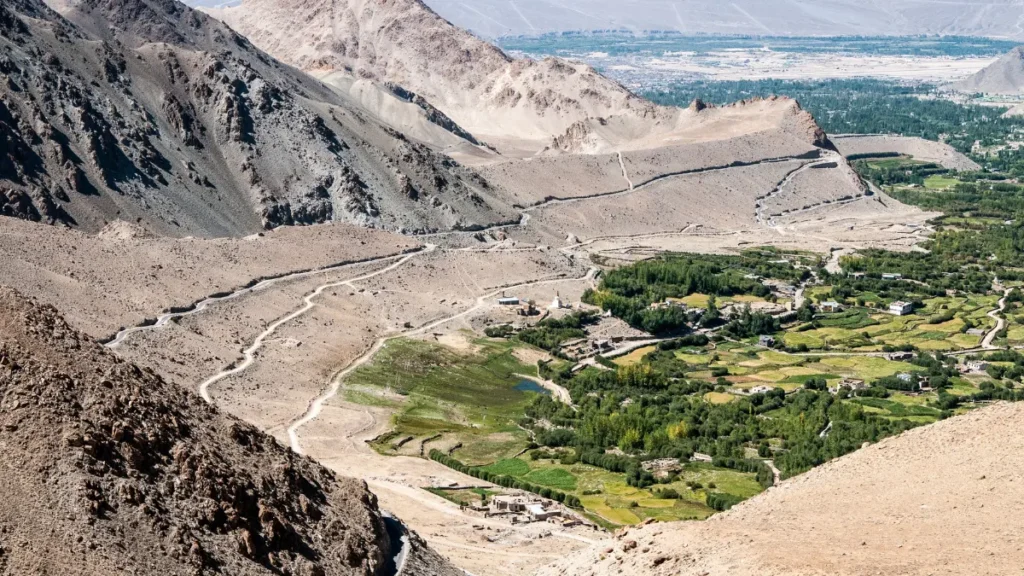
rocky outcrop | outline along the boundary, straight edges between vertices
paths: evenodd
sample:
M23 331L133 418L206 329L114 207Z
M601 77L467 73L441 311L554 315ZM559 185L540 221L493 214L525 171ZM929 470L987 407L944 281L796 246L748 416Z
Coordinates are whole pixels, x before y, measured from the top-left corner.
M422 109L426 114L426 119L430 122L476 145L481 144L474 136L462 128L450 118L427 101L425 98L398 85L390 82L385 82L384 85L392 94L401 99L416 105Z

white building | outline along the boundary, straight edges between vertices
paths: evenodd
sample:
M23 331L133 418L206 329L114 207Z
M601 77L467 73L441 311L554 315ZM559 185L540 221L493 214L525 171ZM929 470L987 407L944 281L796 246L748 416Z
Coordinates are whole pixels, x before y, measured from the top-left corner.
M560 298L560 294L556 292L554 299L549 307L550 310L555 310L560 309L564 307L564 305Z
M908 302L900 301L895 301L890 304L888 311L894 315L901 316L909 314L913 312L913 304Z
M547 509L541 504L531 504L526 506L526 509L532 521L543 521L560 515L560 511L556 509Z
M820 304L819 308L822 312L826 312L831 313L838 312L842 310L842 305L835 301L825 301Z

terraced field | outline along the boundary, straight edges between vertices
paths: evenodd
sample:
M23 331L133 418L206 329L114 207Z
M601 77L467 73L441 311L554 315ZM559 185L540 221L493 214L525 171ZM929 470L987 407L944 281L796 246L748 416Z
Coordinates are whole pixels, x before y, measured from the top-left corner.
M973 295L968 297L943 297L923 300L924 307L907 316L896 316L868 307L853 307L838 314L824 315L812 325L808 324L787 332L783 337L784 344L792 348L804 346L811 350L846 350L863 352L880 351L885 345L894 346L912 345L922 350L937 351L951 351L974 348L980 344L982 332L994 327L995 321L986 315L996 307L997 295ZM808 295L820 302L826 298L827 290L819 289ZM861 301L868 302L871 295L859 295Z
M660 521L704 519L716 512L706 504L708 492L726 493L741 498L748 498L761 492L762 488L752 474L716 467L709 464L693 462L685 464L674 481L641 489L626 484L624 475L581 463L565 464L549 459L532 460L525 456L518 458L504 459L484 468L494 473L508 475L579 497L588 516L603 525L630 525L652 517ZM664 490L674 490L680 498L663 498L657 493Z

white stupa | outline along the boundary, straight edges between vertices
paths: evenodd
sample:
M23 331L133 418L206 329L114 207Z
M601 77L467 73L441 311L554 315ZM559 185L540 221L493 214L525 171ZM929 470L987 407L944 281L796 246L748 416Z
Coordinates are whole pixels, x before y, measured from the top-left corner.
M549 307L550 310L554 310L563 308L563 304L560 298L560 294L556 292L556 296Z

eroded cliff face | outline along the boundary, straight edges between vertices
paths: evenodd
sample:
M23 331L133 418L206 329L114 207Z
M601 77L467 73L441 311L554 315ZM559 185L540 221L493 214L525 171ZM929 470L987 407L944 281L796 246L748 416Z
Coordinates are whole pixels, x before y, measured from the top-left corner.
M367 116L361 109L303 74L273 60L224 25L173 0L90 0L58 5L62 16L36 0L18 0L0 5L0 143L0 214L97 230L113 219L135 221L160 234L216 236L246 234L262 228L339 220L393 229L438 230L508 218L512 211L496 201L469 201L486 193L486 184L459 165Z

